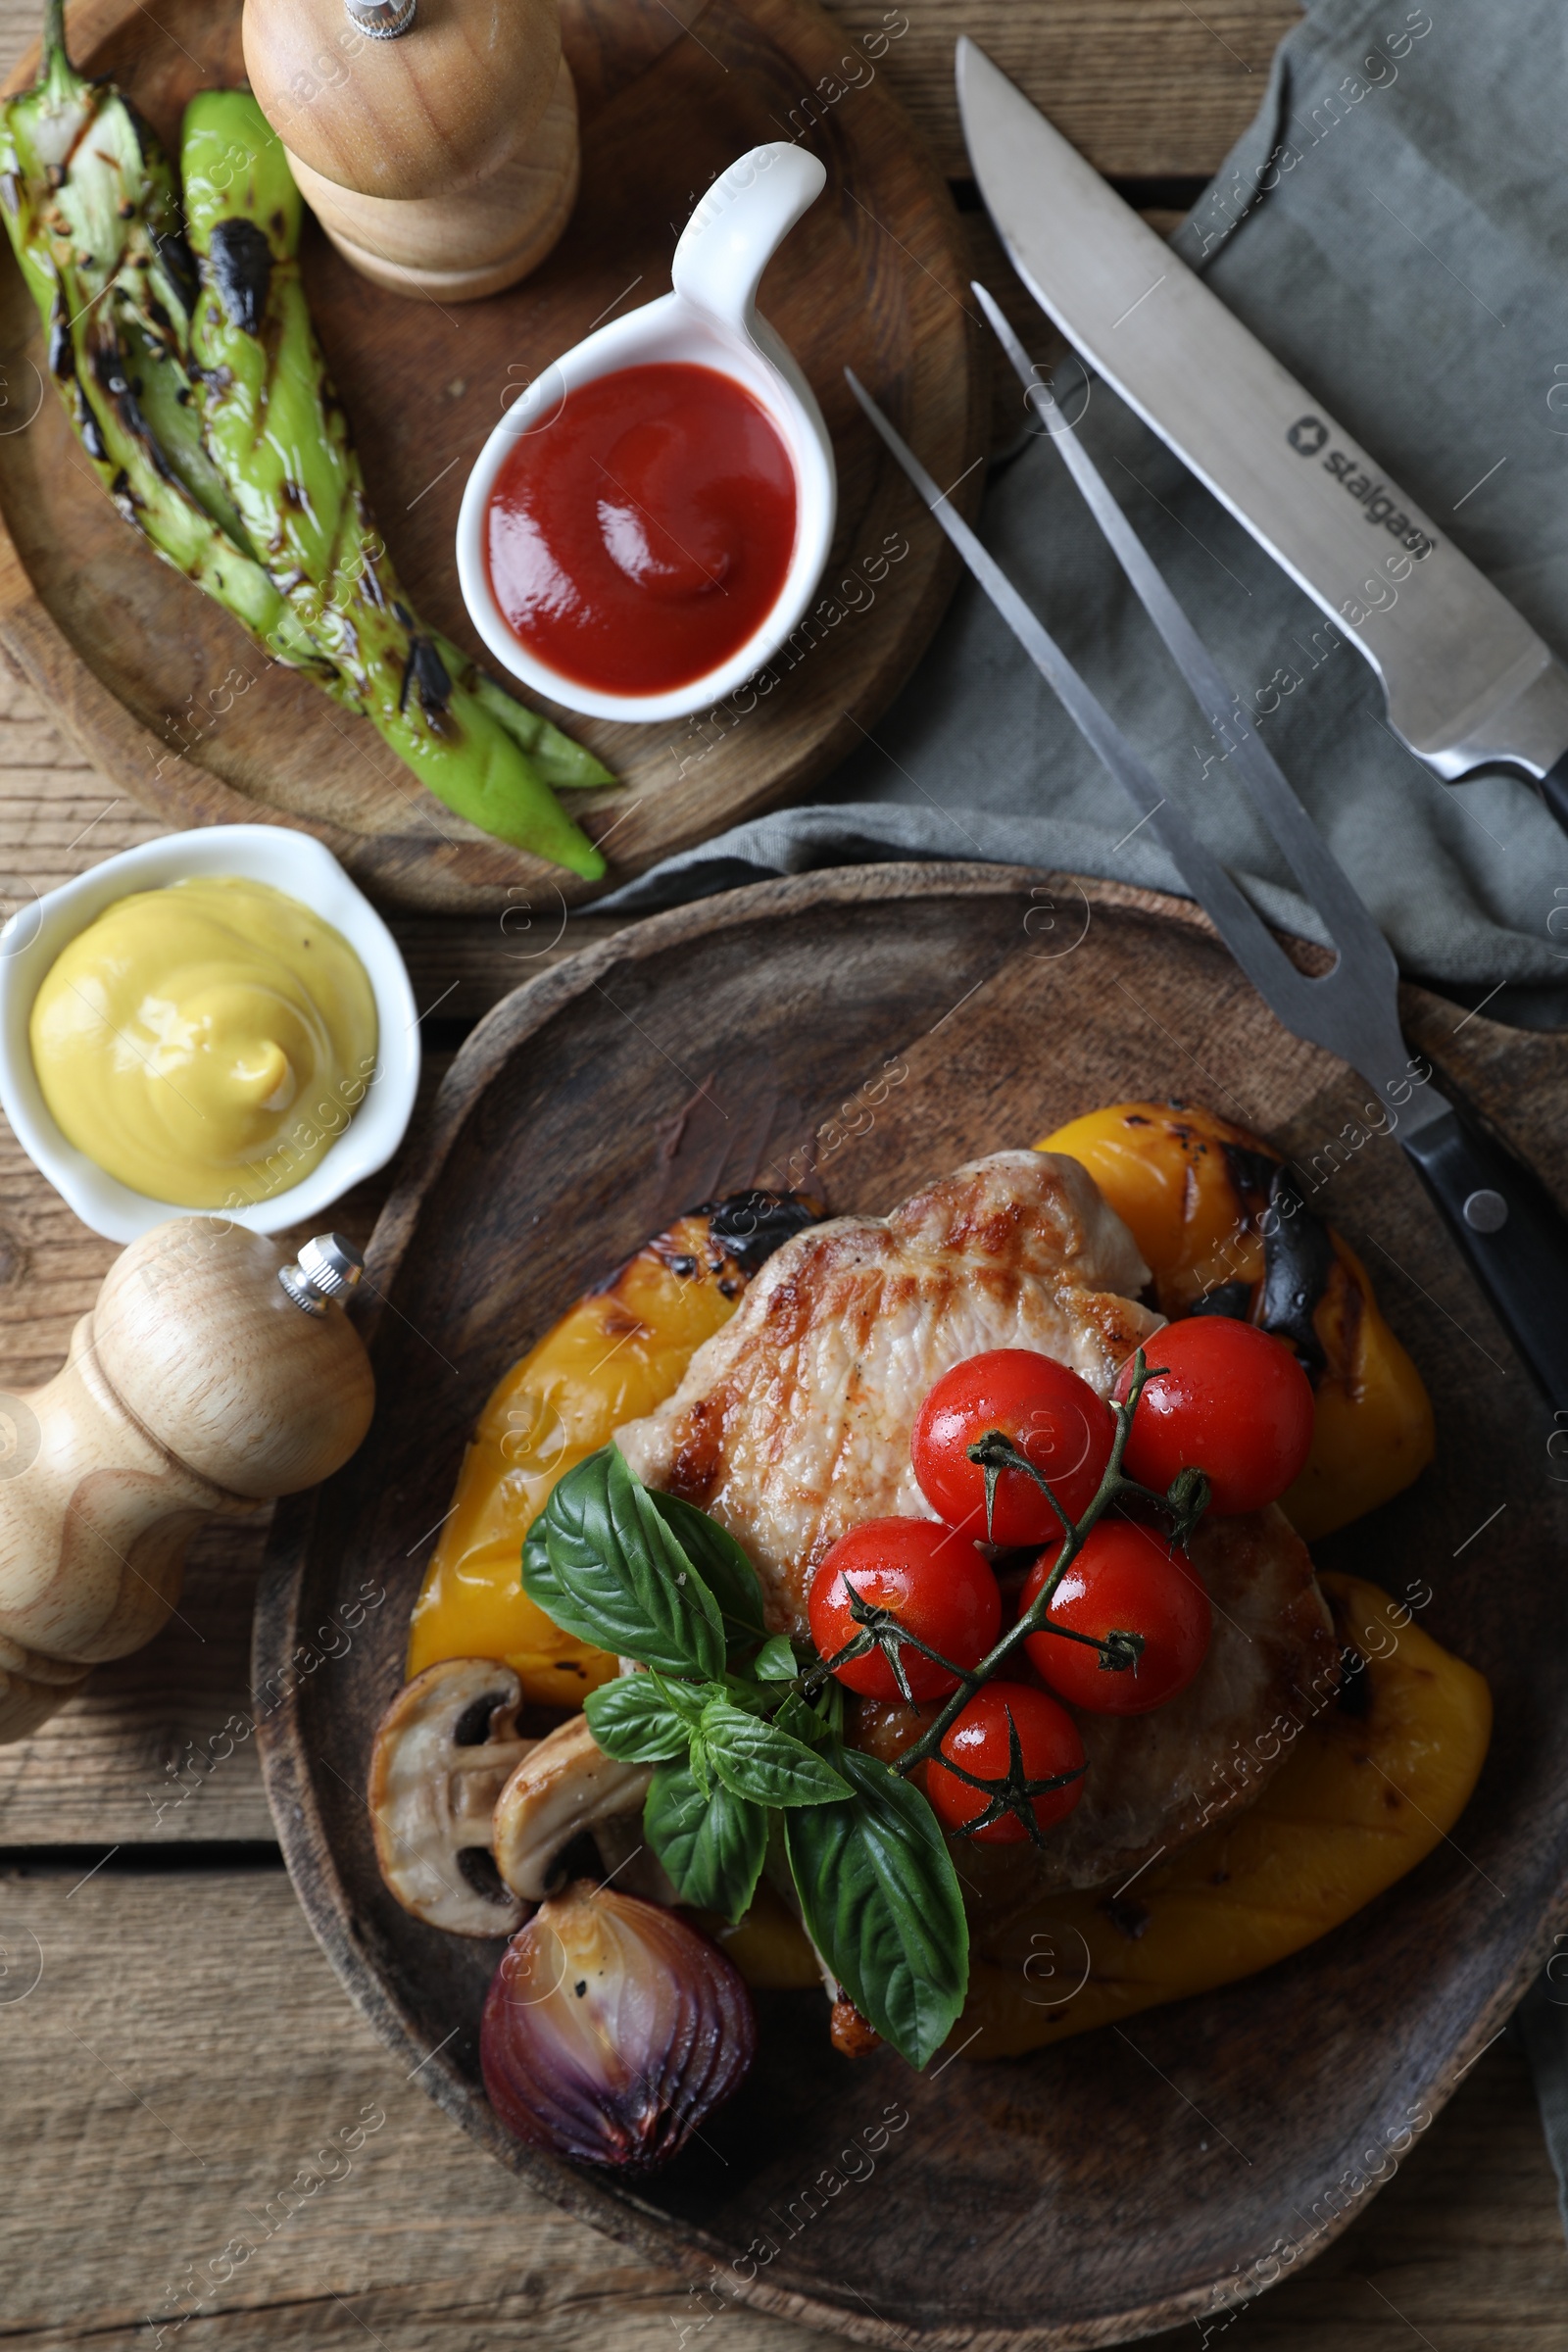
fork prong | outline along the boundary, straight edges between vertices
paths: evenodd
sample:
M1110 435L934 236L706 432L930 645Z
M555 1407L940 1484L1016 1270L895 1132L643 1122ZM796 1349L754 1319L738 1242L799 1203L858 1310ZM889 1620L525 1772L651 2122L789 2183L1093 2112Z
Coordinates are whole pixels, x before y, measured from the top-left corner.
M1322 918L1344 965L1352 965L1357 982L1396 986L1397 964L1385 938L1224 677L1069 422L1040 378L1004 313L984 285L972 280L972 289L1045 426L1151 619L1211 726L1229 745L1227 753L1305 894Z
M1321 988L1291 962L1238 886L1162 790L1143 760L1007 576L927 472L851 368L845 374L859 405L967 565L1063 705L1076 726L1168 851L1179 871L1249 977L1286 1022L1315 1035L1313 991Z

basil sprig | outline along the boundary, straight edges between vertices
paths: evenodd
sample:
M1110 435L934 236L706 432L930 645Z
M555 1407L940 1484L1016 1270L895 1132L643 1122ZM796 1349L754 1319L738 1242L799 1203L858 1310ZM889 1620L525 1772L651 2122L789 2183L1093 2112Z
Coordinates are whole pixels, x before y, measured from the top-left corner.
M875 2030L915 2067L923 2067L950 2032L967 1988L967 1930L954 1866L926 1797L880 1761L842 1745L842 1692L808 1650L804 1667L788 1636L767 1636L757 1574L735 1538L691 1504L644 1488L612 1445L582 1461L560 1480L523 1544L522 1581L530 1596L564 1631L646 1667L591 1692L584 1709L597 1745L612 1759L655 1766L643 1820L648 1840L684 1902L737 1921L752 1902L771 1843L786 1855L808 1930L826 1965Z

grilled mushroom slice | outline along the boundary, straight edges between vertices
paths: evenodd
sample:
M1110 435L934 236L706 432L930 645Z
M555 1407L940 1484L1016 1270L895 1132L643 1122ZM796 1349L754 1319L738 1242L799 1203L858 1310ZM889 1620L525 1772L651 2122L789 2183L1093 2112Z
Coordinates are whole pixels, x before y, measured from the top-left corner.
M614 1762L598 1748L585 1718L580 1715L558 1727L516 1765L495 1807L493 1851L500 1876L511 1892L529 1904L544 1900L564 1850L584 1832L594 1833L625 1816L639 1813L652 1777L652 1767Z
M373 1742L368 1792L378 1863L386 1885L406 1909L428 1924L462 1935L486 1938L514 1934L531 1906L503 1884L492 1857L492 1824L497 1797L534 1744L515 1733L522 1689L514 1671L490 1659L460 1659L433 1664L400 1690L381 1719Z

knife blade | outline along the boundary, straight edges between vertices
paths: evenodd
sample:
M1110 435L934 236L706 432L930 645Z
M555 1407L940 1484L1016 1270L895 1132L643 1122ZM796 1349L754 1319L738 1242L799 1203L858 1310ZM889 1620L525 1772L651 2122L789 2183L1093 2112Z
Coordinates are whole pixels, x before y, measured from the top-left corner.
M1381 678L1392 728L1439 776L1452 781L1490 763L1514 766L1536 781L1555 819L1568 830L1568 671L1511 604L1053 126L971 39L957 41L957 92L969 156L998 235L1029 292L1084 357L1346 633Z
M1325 922L1339 954L1335 967L1316 979L1298 970L969 525L959 515L852 370L845 374L862 410L966 564L1134 807L1158 837L1236 959L1283 1026L1336 1054L1375 1088L1388 1113L1383 1131L1396 1133L1548 1403L1568 1409L1568 1225L1535 1173L1465 1123L1434 1083L1414 1081L1398 1024L1396 964L1370 914L1256 734L1242 771L1308 897L1315 899L1308 876L1330 883ZM1236 700L1081 445L1059 417L1052 431L1092 510L1200 707L1232 710ZM1015 360L1028 381L1029 362L1020 349Z

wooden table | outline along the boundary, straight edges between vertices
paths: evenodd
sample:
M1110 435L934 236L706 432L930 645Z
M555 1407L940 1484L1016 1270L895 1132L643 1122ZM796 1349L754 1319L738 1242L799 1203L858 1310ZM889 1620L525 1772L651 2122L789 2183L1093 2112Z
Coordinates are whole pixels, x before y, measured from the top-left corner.
M680 2284L545 2205L469 2145L391 2061L349 2006L313 1943L282 1873L251 1743L222 1754L221 1726L248 1706L248 1623L262 1538L223 1531L197 1544L178 1616L146 1651L101 1673L39 1737L0 1752L0 2335L35 2348L172 2343L244 2348L375 2343L389 2352L593 2346L681 2352L710 2323ZM1489 2051L1383 2195L1309 2272L1244 2311L1225 2331L1226 2351L1359 2352L1417 2343L1437 2352L1560 2352L1568 2343L1568 2262L1528 2075L1506 2039ZM1258 102L1272 48L1296 13L1286 0L903 0L906 23L883 68L956 181L967 173L952 97L952 39L973 32L1144 210L1165 226L1192 201ZM0 888L10 905L160 829L69 754L25 687L0 675ZM0 1381L22 1387L53 1371L114 1250L80 1228L0 1131ZM500 993L607 926L589 915L552 950L490 923L403 920L398 927L427 1018L432 1082L471 1021ZM711 2324L735 2352L802 2352L824 2339L737 2310ZM328 2136L359 2124L368 2134L349 2174L303 2195L303 2171ZM32 0L0 0L0 70L21 54L37 21ZM833 0L847 31L899 21L879 0ZM341 1217L363 1237L378 1202L369 1187ZM240 2235L257 2249L241 2266L223 2251Z

